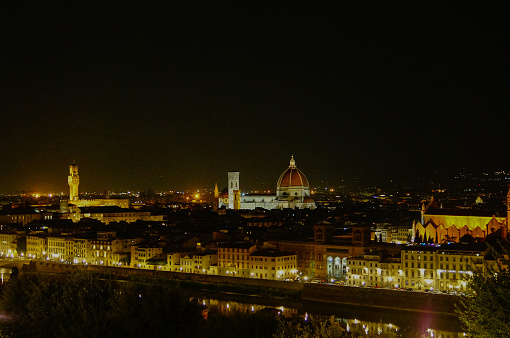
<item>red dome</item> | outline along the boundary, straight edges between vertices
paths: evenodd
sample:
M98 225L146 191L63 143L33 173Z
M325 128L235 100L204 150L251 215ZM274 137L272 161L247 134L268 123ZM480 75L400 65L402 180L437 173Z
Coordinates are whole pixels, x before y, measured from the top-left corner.
M284 171L281 175L277 183L277 187L283 187L300 186L309 187L308 181L304 174L295 166L295 162L292 156L289 168Z
M279 187L302 186L309 187L309 183L304 175L299 169L295 168L288 168L280 177L277 184L278 188Z

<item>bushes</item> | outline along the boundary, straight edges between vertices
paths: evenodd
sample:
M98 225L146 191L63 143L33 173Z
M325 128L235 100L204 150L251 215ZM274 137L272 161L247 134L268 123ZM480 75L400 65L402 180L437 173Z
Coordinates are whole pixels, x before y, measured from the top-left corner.
M89 274L76 274L69 276L52 276L24 275L9 282L4 288L1 302L3 310L12 314L13 320L3 326L3 333L13 337L111 337L115 336L132 337L148 336L157 337L167 336L170 331L174 337L194 337L202 319L200 306L188 298L180 290L161 284L145 284L120 282L113 280L101 279Z

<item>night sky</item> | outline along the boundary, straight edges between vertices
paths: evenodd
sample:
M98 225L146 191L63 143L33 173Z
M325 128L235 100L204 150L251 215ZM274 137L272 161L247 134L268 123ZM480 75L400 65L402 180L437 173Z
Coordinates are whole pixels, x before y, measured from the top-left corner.
M77 3L43 4L4 1L0 5L0 193L67 191L68 166L75 160L80 169L80 191L127 190L162 190L212 188L216 180L221 188L226 186L227 170L241 171L241 189L275 189L276 181L294 154L297 166L306 174L312 187L334 186L355 181L378 185L390 180L410 183L435 171L454 172L464 167L476 170L510 170L508 131L509 114L509 32L505 10L480 3L453 6L417 4L406 7L378 2L360 4L336 2L308 5L298 2L255 4L228 2L206 6L192 0L188 5L161 5L127 6L120 2L98 6Z

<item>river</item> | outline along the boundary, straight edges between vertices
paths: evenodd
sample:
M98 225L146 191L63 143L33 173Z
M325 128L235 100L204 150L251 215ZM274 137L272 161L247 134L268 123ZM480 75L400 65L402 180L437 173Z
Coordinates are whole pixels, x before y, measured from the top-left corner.
M381 310L367 307L336 304L327 304L320 302L298 301L223 293L214 293L208 292L200 295L197 300L203 305L208 307L210 313L218 312L227 315L235 311L246 313L254 313L263 309L269 308L287 318L307 320L311 316L315 315L328 316L332 318L343 328L349 331L355 330L358 332L365 331L367 336L394 337L422 337L451 338L463 336L461 324L456 315L434 315L407 311Z

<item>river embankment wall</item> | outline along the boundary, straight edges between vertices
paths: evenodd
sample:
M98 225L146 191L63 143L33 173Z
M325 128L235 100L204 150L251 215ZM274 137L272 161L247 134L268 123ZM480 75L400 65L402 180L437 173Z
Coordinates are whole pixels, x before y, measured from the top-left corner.
M456 309L455 305L458 300L457 296L416 292L343 286L294 282L277 281L260 279L174 272L129 268L87 265L74 265L40 261L32 261L27 265L23 266L22 272L57 273L70 273L84 271L112 274L119 276L139 276L164 279L195 282L204 284L204 290L209 285L236 286L246 286L256 288L276 289L294 292L303 301L312 301L328 303L347 304L385 309L395 309L416 312L454 314Z

